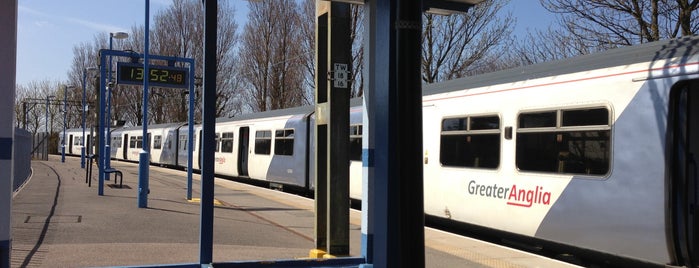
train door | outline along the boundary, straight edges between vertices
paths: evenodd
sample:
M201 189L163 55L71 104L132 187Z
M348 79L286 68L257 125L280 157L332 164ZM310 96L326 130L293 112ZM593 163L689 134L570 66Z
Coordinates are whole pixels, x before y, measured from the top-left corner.
M699 183L697 161L699 157L699 80L693 80L679 83L673 90L671 97L671 114L670 120L671 127L669 134L671 147L669 160L670 188L670 199L674 247L677 264L696 268L699 264Z
M73 154L72 150L73 148L73 137L74 139L73 135L69 135L69 142L67 143L68 149L69 150L67 150L69 154Z
M446 206L446 200L443 193L450 190L441 174L440 153L441 134L443 113L435 104L423 105L422 110L423 117L422 121L423 127L423 150L422 154L423 158L424 196L424 209L427 211L445 211L445 215L451 209L455 208L451 206Z
M128 160L128 156L129 140L128 134L124 134L122 141L123 150L122 151L122 156L124 160Z
M248 162L249 140L249 127L241 127L239 132L239 137L238 164L237 162L238 168L239 176L248 176Z

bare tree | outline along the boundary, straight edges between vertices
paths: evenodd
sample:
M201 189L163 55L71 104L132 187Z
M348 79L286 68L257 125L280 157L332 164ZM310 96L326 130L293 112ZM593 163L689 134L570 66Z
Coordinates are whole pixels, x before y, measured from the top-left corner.
M580 0L540 0L542 4L547 10L560 15L562 27L570 33L572 37L584 42L587 46L595 50L602 50L622 46L627 46L677 37L683 35L692 35L698 33L699 27L699 13L695 12L699 4L699 0L656 0L604 0L600 1Z
M47 111L46 101L48 96L55 96L55 90L60 83L55 81L44 80L42 81L32 81L25 85L18 85L16 90L15 101L15 111L18 122L23 122L26 115L26 130L31 132L35 135L41 132L46 132L47 128L49 133L54 133L55 128L53 119L57 116L58 111L55 105L50 104ZM48 143L49 153L54 153L57 151L58 139L57 135L49 134L49 138Z
M77 127L81 125L82 117L82 112L78 104L82 104L83 78L85 78L85 86L86 102L89 107L86 122L86 127L96 126L97 125L101 72L98 70L90 71L86 68L95 67L104 68L104 72L108 77L109 61L105 61L104 65L100 66L101 57L100 50L109 48L109 33L104 33L94 37L93 44L87 43L83 43L73 47L73 61L71 69L68 73L68 84L73 86L72 91L68 93L68 98L72 105L70 109L69 120L69 125L73 127ZM112 94L111 117L107 119L110 125L113 120L123 120L126 116L130 122L134 123L135 116L128 116L136 113L140 115L140 111L130 110L124 110L126 100L133 102L141 97L135 95L142 93L135 87L130 87L116 84L112 89ZM142 41L137 34L139 30L142 32L143 28L133 27L132 32L128 39L124 40L114 39L112 48L116 50L133 50L134 47L138 47L137 42ZM112 61L112 81L115 81L116 67L117 62L131 60L127 58L114 57ZM103 77L104 81L107 82L107 77Z
M350 38L352 45L352 74L351 72L352 86L351 97L359 97L363 96L364 87L363 89L364 82L363 71L364 64L363 63L363 45L364 23L364 8L357 5L351 5L350 13L350 30L351 34Z
M126 121L130 125L142 125L143 113L142 109L143 103L143 85L127 85L117 84L112 91L112 110L111 115L113 119ZM143 25L138 26L132 26L128 38L121 41L114 49L130 50L139 53L143 53L143 47L145 35L145 29ZM117 57L112 60L116 62L121 61L130 61L133 59ZM152 117L149 117L149 123L154 123Z
M300 29L302 38L301 37L302 52L303 83L302 87L305 88L304 100L304 104L314 104L315 76L315 62L316 50L315 46L316 24L316 0L306 0L302 2L301 9L301 25Z
M301 16L302 16L301 25L303 48L304 87L308 88L307 99L307 104L312 104L313 100L315 84L315 23L316 19L315 6L316 0L305 0L302 4ZM364 20L363 7L358 5L350 5L350 38L352 45L352 70L351 77L352 84L351 97L359 97L363 95L363 46Z
M540 0L540 4L551 12L556 13L560 24L552 26L548 29L531 32L509 53L507 62L513 65L525 65L568 58L575 56L588 54L622 46L628 46L687 35L699 33L699 24L697 8L699 0L623 0L590 1L586 0Z
M151 45L150 49L156 54L160 55L195 59L195 76L201 76L201 66L196 66L201 64L202 48L201 44L202 40L201 30L203 22L202 8L200 3L196 1L175 0L170 7L155 15L154 24L152 28ZM149 96L151 120L156 123L183 122L187 120L187 104L182 102L186 97L185 93L189 90L152 87ZM190 67L181 62L174 64L179 67ZM195 114L200 115L202 110L198 109Z
M565 30L560 28L550 27L549 29L542 31L529 32L526 37L522 40L507 54L508 57L502 62L510 64L504 68L522 66L556 60L560 60L576 56L589 54L605 49L601 47L590 47L584 41L569 34Z
M681 36L686 36L693 35L699 33L699 16L696 11L699 7L699 0L692 0L691 2L688 0L676 0L677 4L677 27L675 27L675 31L681 31ZM674 31L671 36L678 36ZM672 14L670 17L673 18Z
M47 128L50 133L55 133L57 129L63 129L61 108L62 110L63 90L62 88L65 84L65 82L46 80L41 81L33 81L25 85L18 85L15 100L15 110L17 115L16 119L23 124L25 112L22 103L27 103L26 108L26 112L27 130L33 133L41 132L45 132ZM46 106L47 100L50 105ZM48 108L48 117L46 113ZM60 117L61 120L56 120Z
M23 85L17 85L16 88L14 104L14 111L15 119L14 117L15 127L28 129L28 126L25 127L24 120L26 116L25 110L28 108L26 103L24 105L24 100L28 94L23 89ZM34 131L29 131L32 132Z
M250 2L249 7L248 20L243 33L239 56L243 71L241 75L247 83L248 100L251 110L256 112L298 106L304 103L304 93L302 87L303 78L302 69L303 50L299 42L300 38L300 21L299 8L294 0L281 0L275 1Z
M154 23L151 27L149 49L151 54L187 58L193 58L195 62L195 73L192 78L201 77L203 66L203 28L204 20L201 2L194 0L174 0L171 6L155 15ZM240 107L238 94L240 80L235 72L234 53L237 40L237 25L234 19L234 9L225 1L219 4L217 59L218 63L217 77L217 116L231 116L240 112ZM151 87L149 97L149 123L182 122L187 120L187 90ZM139 85L115 85L112 91L112 119L124 120L131 125L140 125L143 117L142 104L143 88ZM74 57L72 69L69 73L70 83L79 87L70 97L81 97L74 101L80 101L82 96L82 76L86 67L99 65L99 49L108 48L109 37L108 32L95 37L93 44L82 44L74 48ZM145 30L143 25L131 26L129 37L123 40L114 39L114 50L128 50L143 54ZM112 69L115 75L117 62L140 60L127 57L114 57ZM96 92L88 91L88 100L96 105L98 97ZM90 75L88 79L95 88L99 88L99 79L93 81ZM159 65L170 65L168 62L153 60L150 64ZM201 108L197 105L194 116L201 117ZM175 66L187 67L185 63L179 62Z
M100 40L106 45L106 37L95 38L95 43L91 44L86 42L77 45L73 47L73 61L71 66L71 70L67 72L68 80L67 85L73 86L68 96L68 101L72 104L69 106L68 121L69 127L78 127L82 125L82 105L83 83L83 74L85 79L85 87L86 103L90 108L85 118L92 118L91 113L96 112L97 103L94 102L97 100L97 92L94 83L99 83L96 79L99 75L99 71L89 71L88 68L93 67L97 67L99 58L98 55L100 47L97 41ZM86 126L91 127L93 120L86 119Z
M152 49L160 55L175 56L195 59L195 77L201 77L203 72L203 31L204 23L203 8L200 1L188 0L174 0L172 6L155 16L155 26L153 30L154 42ZM239 113L239 79L235 71L235 55L234 50L238 42L237 30L238 26L234 18L235 10L227 1L219 2L217 44L217 99L216 116L232 116ZM178 90L163 90L159 93L165 97L156 99L166 108L164 120L169 117L173 121L187 121L186 106L181 104L186 102L186 93ZM201 111L199 107L196 114L200 117Z
M423 19L422 70L424 82L431 83L458 78L474 73L483 63L479 63L482 59L508 43L515 21L510 13L503 17L495 15L507 4L509 0L489 0L470 8L466 14L445 16L426 14Z

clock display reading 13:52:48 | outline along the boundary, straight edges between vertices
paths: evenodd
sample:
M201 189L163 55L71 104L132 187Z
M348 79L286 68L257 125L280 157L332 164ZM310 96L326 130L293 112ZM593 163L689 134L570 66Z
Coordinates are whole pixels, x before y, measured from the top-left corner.
M117 65L117 84L137 84L142 85L144 77L148 77L150 86L155 86L175 88L188 88L188 76L189 70L185 68L153 65L149 65L148 75L146 75L142 64L135 63L119 62Z

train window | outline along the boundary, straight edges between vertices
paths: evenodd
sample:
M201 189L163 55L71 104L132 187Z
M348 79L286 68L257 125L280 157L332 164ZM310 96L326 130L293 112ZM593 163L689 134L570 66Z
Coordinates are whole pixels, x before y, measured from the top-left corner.
M494 114L487 116L475 116L455 118L447 118L442 120L442 129L440 141L440 163L445 166L480 168L493 169L499 167L501 141L500 136L500 118Z
M293 155L294 135L294 129L285 129L281 130L275 130L275 155Z
M74 137L73 145L83 145L81 144L82 142L82 137L80 136L76 136L78 137Z
M264 154L269 155L271 152L271 131L267 130L265 131L256 131L255 138L255 154Z
M607 109L603 108L597 108L595 109L582 109L578 110L562 111L562 126L579 126L602 125L609 125L609 113Z
M469 126L469 130L482 130L495 129L499 129L499 117L497 116L486 116L482 117L471 117L470 119Z
M122 143L122 137L120 136L115 136L117 137L112 137L111 147L112 146L114 148L120 148Z
M521 114L519 118L519 128L533 128L552 127L556 127L556 112L539 112L533 113Z
M468 118L466 117L464 118L452 118L444 119L442 125L442 131L450 131L463 130L467 130L467 122Z
M155 135L153 141L153 148L156 149L162 149L162 136L160 135Z
M551 112L557 120L552 128L544 129L534 129L535 125L522 126L523 118L531 115L523 112L520 116L520 125L517 131L516 160L517 167L521 170L543 172L591 175L603 175L608 173L610 164L610 140L611 126L608 108L595 108L589 109L556 110Z
M179 138L179 142L178 146L180 149L180 151L185 151L187 150L187 146L188 136L186 135L180 135Z
M362 125L351 125L349 135L350 135L349 148L349 157L350 161L362 161Z
M215 137L216 145L215 152L220 152L220 148L221 142L220 134L219 133L215 133Z
M228 153L232 153L233 151L234 133L232 132L225 132L227 133L222 133L221 144L221 152Z
M129 148L142 148L143 144L142 136L131 136L130 139L129 144Z

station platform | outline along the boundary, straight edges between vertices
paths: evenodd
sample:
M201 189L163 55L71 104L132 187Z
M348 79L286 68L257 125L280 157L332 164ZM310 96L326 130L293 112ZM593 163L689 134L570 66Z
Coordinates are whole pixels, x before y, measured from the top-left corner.
M113 179L105 182L104 196L98 196L96 166L93 171L92 188L85 183L85 172L80 167L80 157L67 157L63 164L59 156L51 155L48 161L32 161L32 176L13 198L12 215L12 267L86 267L160 265L199 262L199 239L200 203L186 200L186 172L150 166L150 192L147 208L138 208L137 195L138 164L112 161L111 166L123 172L123 188L118 188ZM313 200L297 196L217 178L215 184L214 235L213 256L214 262L227 262L307 258L314 245L314 224ZM576 267L566 263L432 229L425 228L426 267ZM360 256L360 211L351 211L351 256ZM194 174L193 198L200 197L199 175Z

